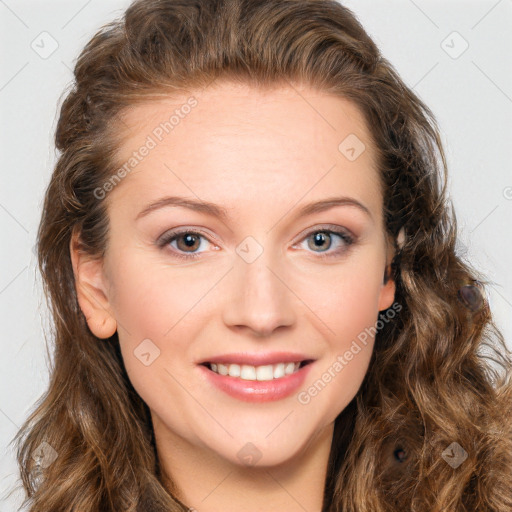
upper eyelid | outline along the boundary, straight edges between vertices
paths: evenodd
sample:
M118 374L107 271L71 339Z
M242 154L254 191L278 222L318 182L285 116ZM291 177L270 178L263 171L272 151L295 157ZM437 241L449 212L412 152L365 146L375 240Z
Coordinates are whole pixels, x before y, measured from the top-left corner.
M170 240L180 235L187 233L198 234L209 240L210 237L215 239L216 238L206 233L204 230L196 228L177 228L171 229L166 231L161 235L157 238L157 243L161 242L165 242L166 240Z
M348 235L353 238L356 238L352 231L345 227L332 224L319 224L319 225L308 228L302 231L297 237L299 242L305 237L310 235L316 232L332 232L335 234L339 234L338 232L346 233Z

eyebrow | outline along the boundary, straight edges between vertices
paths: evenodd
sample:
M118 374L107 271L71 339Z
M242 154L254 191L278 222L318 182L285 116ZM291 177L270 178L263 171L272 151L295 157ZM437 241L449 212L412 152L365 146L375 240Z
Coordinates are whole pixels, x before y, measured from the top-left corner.
M151 203L138 213L135 220L137 220L159 209L170 206L186 208L215 217L221 218L222 220L227 221L229 216L228 211L224 208L211 202L175 196L168 196ZM306 216L325 211L338 206L349 206L357 208L372 218L371 212L365 205L353 198L344 196L342 197L333 197L307 204L298 211L297 217Z

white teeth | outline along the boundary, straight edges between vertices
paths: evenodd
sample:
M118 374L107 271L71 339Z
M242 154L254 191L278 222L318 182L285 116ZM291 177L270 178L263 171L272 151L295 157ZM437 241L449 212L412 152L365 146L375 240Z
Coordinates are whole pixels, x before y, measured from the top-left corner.
M284 377L298 371L301 362L290 362L288 363L280 363L272 365L264 365L255 367L251 365L228 364L214 363L210 364L211 370L223 376L238 377L244 380L259 381L267 381Z
M275 364L273 375L274 378L279 378L284 376L285 374L285 365L284 363L280 363L276 365Z
M218 373L222 375L228 375L228 366L219 363L218 366Z
M230 365L229 366L229 373L228 371L229 376L234 377L239 377L241 374L241 370L240 365L236 364L232 364Z
M285 367L285 374L288 375L294 372L295 368L295 364L292 362L290 363L288 363Z
M256 380L256 368L253 366L246 365L242 365L241 367L240 378L241 378L245 380Z
M264 365L266 366L261 366L257 367L256 372L256 377L258 381L266 381L273 380L273 366L271 365Z

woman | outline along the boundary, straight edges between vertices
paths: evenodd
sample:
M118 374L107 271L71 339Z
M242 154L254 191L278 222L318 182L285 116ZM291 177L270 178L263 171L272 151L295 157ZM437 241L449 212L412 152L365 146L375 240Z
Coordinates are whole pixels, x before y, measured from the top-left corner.
M75 86L63 102L55 142L61 154L47 191L38 240L39 262L55 323L55 349L49 389L18 435L20 468L31 511L309 510L314 511L504 511L512 509L509 481L512 462L510 355L489 311L481 277L455 254L456 221L446 196L446 163L434 117L426 105L407 88L350 11L333 1L141 0L129 6L122 20L102 28L85 47L75 67ZM481 355L484 346L495 350L492 358Z

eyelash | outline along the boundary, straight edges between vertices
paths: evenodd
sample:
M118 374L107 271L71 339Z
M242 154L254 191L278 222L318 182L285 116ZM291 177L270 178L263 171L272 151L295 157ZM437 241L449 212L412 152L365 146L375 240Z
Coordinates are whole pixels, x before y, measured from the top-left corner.
M344 247L341 248L329 253L317 253L320 259L336 257L347 251L348 248L356 242L355 238L352 236L345 230L333 227L328 228L330 229L317 228L307 233L296 245L306 240L314 234L320 233L339 236L344 241ZM166 233L157 241L157 245L161 248L165 247L175 240L181 235L185 234L198 235L211 242L205 233L188 229L177 230ZM201 253L184 253L173 250L173 255L180 259L187 260L197 259Z

